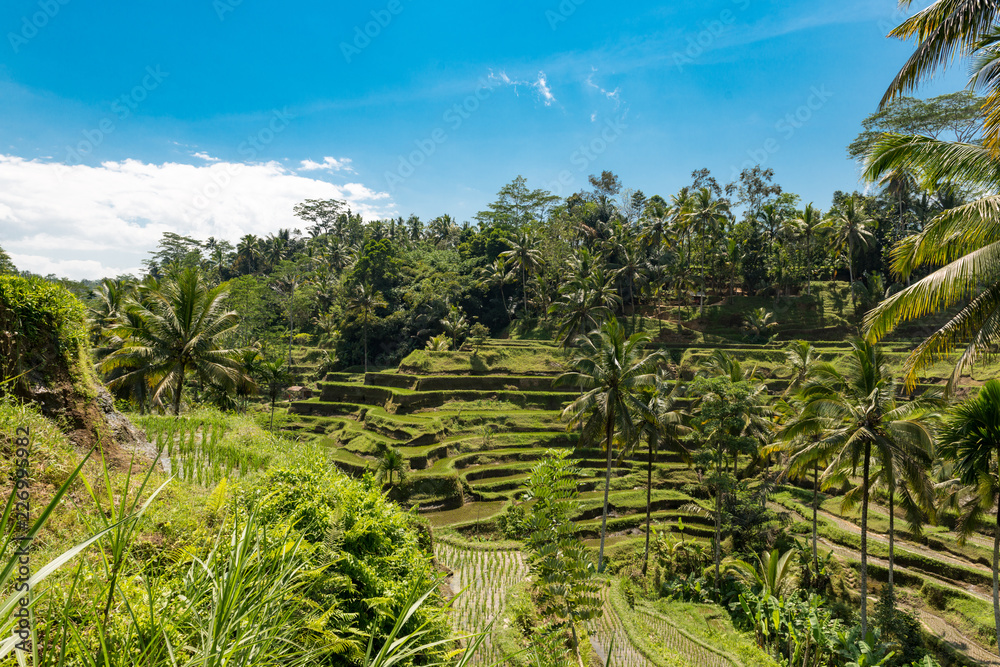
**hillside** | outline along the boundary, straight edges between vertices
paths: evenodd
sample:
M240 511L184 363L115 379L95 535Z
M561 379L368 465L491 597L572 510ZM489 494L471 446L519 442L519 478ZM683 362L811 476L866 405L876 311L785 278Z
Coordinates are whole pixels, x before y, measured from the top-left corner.
M576 482L581 495L572 515L577 536L595 548L600 529L604 455L599 446L579 446L579 433L568 431L560 412L576 395L572 388L552 386L568 360L561 348L532 334L528 339L492 339L482 345L449 352L413 351L397 368L365 373L330 373L314 384L316 397L289 402L282 429L315 439L339 467L354 474L379 470L386 452L398 452L406 462L389 488L392 497L426 517L441 540L456 540L441 557L442 563L461 570L471 558L482 570L510 572L510 562L519 562L517 552L494 552L490 544L505 537L532 467L552 448L570 448L582 471ZM928 527L921 533L896 532L896 593L902 608L913 612L942 664L1000 664L993 658L987 534L961 546L952 524ZM678 377L690 379L717 349L723 351L757 373L772 396L783 394L789 383L784 339L809 337L821 359L839 364L848 351L842 323L822 327L816 310L802 309L786 316L771 344L751 344L740 340L745 335L723 325L734 312L717 305L700 325L701 331L659 322L649 317L638 320L670 360ZM660 452L653 461L652 520L658 531L675 532L682 521L684 538L707 544L712 535L711 505L695 470L679 454ZM649 657L687 664L693 649L666 639L678 621L670 613L622 620L626 613L609 592L603 623L592 630L594 655L604 656L613 636L626 664L642 664ZM647 454L641 446L623 456L613 469L608 526L612 557L625 565L644 541ZM836 490L821 494L820 547L838 562L829 593L846 605L857 599L858 536L857 511L842 513ZM770 505L793 535L809 536L811 488L807 482L785 480ZM463 613L456 627L467 630L502 610L507 584L477 577L472 597L490 602ZM885 577L886 508L876 504L869 515L873 603ZM638 623L663 626L652 645L615 629ZM922 378L917 393L943 385L951 368L941 362ZM901 336L886 347L886 358L899 369L912 345ZM997 366L977 367L973 384L1000 374ZM496 567L485 564L476 553L500 558ZM734 650L718 664L740 664ZM833 303L837 298L832 285L821 298ZM827 323L838 316L835 309L823 317ZM317 356L304 348L296 356ZM898 513L897 532L905 518Z

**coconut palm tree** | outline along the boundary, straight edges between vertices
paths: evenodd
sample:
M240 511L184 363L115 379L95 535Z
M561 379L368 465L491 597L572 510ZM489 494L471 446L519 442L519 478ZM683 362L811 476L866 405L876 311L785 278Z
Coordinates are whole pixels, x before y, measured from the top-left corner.
M510 261L513 267L519 270L521 277L524 312L526 317L528 312L527 287L528 277L536 272L542 266L542 256L537 247L537 240L531 238L523 232L517 239L507 241L511 249L500 254L500 256Z
M949 384L950 389L965 370L997 342L996 332L1000 317L1000 281L995 268L1000 260L1000 225L996 224L1000 195L1000 162L983 146L898 135L885 135L868 158L865 179L876 180L888 171L901 168L916 172L924 183L956 182L986 194L970 202L942 212L930 221L920 233L905 238L892 250L893 272L906 279L921 266L934 269L929 275L885 299L868 314L865 321L866 334L873 342L881 339L902 323L961 304L959 311L915 348L908 357L905 366L906 386L913 387L919 370L960 350Z
M822 213L810 203L801 211L797 215L794 221L795 230L804 242L804 254L806 269L806 294L811 294L811 283L813 279L813 261L812 254L813 242L822 226Z
M977 0L939 0L906 20L889 34L903 40L916 37L917 45L913 53L890 84L880 104L883 108L893 100L915 89L919 84L959 56L973 58L971 87L987 91L987 96L983 107L984 121L984 145L994 154L1000 154L1000 79L997 75L996 61L998 54L996 47L998 36L997 25L1000 20L1000 7L996 3Z
M790 393L799 391L807 384L813 381L815 372L821 361L815 348L808 341L798 340L792 342L786 350L786 368L790 371L789 384L782 396L782 403L778 409L790 417L776 434L775 443L763 449L765 454L780 452L790 455L787 464L787 473L794 477L804 476L810 469L813 474L813 558L814 570L818 572L818 518L819 470L827 465L827 461L821 459L822 452L818 446L820 436L831 426L826 418L802 415L802 402L797 400L786 400Z
M465 315L457 306L451 305L448 315L439 321L447 334L451 337L453 349L458 350L459 346L458 339L465 336L469 328L469 324Z
M645 394L648 410L641 425L642 433L646 438L648 448L647 473L646 526L645 545L642 572L644 576L647 572L651 526L651 499L653 463L658 450L665 446L682 454L685 458L689 458L689 454L681 438L689 430L685 424L687 415L677 408L677 384L667 378L662 369L657 374L655 384L646 388ZM638 446L641 439L637 438L633 444L633 448Z
M651 386L655 381L655 366L662 359L659 352L650 353L642 347L650 338L642 332L626 337L625 329L614 317L605 322L600 330L581 338L579 354L568 363L571 370L556 378L555 384L559 386L578 386L584 393L563 410L563 417L569 419L568 430L583 423L581 440L588 442L604 441L606 452L605 483L598 568L602 572L614 440L617 432L619 442L632 443L639 435L641 421L647 417L648 408L641 398L641 388Z
M687 213L693 225L698 231L700 241L701 265L701 295L699 317L703 317L707 287L705 278L706 254L710 236L714 236L728 221L729 205L725 200L715 198L711 190L705 187L694 192L689 203L690 208Z
M558 335L564 347L569 347L579 335L599 328L602 322L612 317L614 311L621 303L620 297L614 288L614 278L605 275L603 269L597 267L584 279L568 281L563 287L563 298L550 306L549 313L560 317Z
M979 393L954 407L939 435L939 458L954 461L954 473L966 487L966 497L957 527L962 540L988 521L988 513L996 507L993 552L993 596L996 636L1000 648L1000 583L997 578L1000 565L1000 381L990 380L981 389Z
M376 466L376 478L380 481L392 486L394 477L397 483L401 483L405 480L407 467L405 456L401 453L399 449L392 447L384 447L380 449Z
M498 257L492 263L480 269L480 280L487 287L498 286L501 302L508 319L508 324L511 324L511 315L503 291L503 286L509 281L511 272L508 270L507 265L503 257Z
M867 632L867 527L873 463L882 468L893 467L901 477L916 480L925 466L931 446L930 417L927 401L919 398L904 402L897 401L897 389L893 373L881 349L866 340L851 340L851 351L842 363L843 371L828 362L818 364L814 372L815 380L803 388L801 419L826 422L822 436L808 460L826 460L830 462L823 474L824 482L848 473L853 476L861 466L861 614L862 634Z
M863 202L858 195L853 194L840 205L831 210L821 228L832 232L831 241L838 252L845 253L850 282L852 289L852 302L856 312L857 306L853 290L853 286L855 281L854 262L857 251L868 248L873 240L873 234L870 228L877 223L867 212Z
M253 373L262 385L266 385L270 404L270 412L269 431L273 433L273 420L276 401L282 389L290 380L289 366L279 359L264 359L253 362Z
M380 293L376 291L372 284L360 283L349 299L349 307L362 313L363 325L365 368L365 373L368 373L368 339L369 321L376 308L386 307L387 303Z
M239 272L244 275L257 273L260 269L264 258L264 245L262 239L252 234L247 234L242 237L237 247L237 254L234 262Z
M780 271L780 246L778 242L778 232L784 227L786 219L782 210L779 206L772 202L761 206L756 215L757 220L767 232L768 257L770 266L770 275L777 275Z
M91 340L95 345L100 342L106 330L114 326L124 313L124 309L131 287L127 281L105 278L102 282L99 290L95 293L96 297L95 305L88 307L88 314L91 321Z
M637 239L631 239L620 245L620 266L612 273L617 277L622 278L628 283L632 318L632 329L634 333L636 325L636 303L635 299L637 287L642 285L648 280L649 272L649 264L644 250Z
M110 354L99 364L103 373L123 368L128 371L111 381L110 387L127 386L139 376L152 388L152 398L155 402L167 393L172 393L174 414L179 415L183 385L188 372L193 371L203 383L231 390L247 380L245 370L238 359L239 350L221 348L222 341L237 328L239 318L237 312L225 311L224 302L227 292L225 284L209 289L197 268L188 268L175 277L142 288L141 299L132 299L127 307L132 316L114 328L112 333L123 341L121 347Z

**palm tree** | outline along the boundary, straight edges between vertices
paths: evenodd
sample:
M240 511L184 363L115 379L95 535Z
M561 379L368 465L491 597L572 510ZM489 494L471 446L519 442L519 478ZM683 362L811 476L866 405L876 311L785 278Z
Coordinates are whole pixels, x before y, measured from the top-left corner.
M865 340L851 340L851 351L843 362L844 372L829 362L818 363L814 372L816 378L803 389L802 421L816 420L825 426L822 438L809 455L809 460L829 460L829 464L823 475L825 481L847 472L854 476L860 464L862 469L861 492L861 613L862 635L867 632L867 531L869 498L872 481L872 463L899 471L901 476L916 482L926 463L931 446L927 401L919 398L905 402L898 402L894 376L881 349Z
M223 309L227 290L224 284L209 290L197 269L188 268L174 278L163 280L159 285L144 287L142 300L132 299L127 307L133 317L120 323L112 332L122 340L122 346L103 360L100 365L102 373L124 368L129 371L111 381L110 387L126 386L141 376L152 389L152 400L159 400L166 392L173 392L173 414L179 415L182 391L187 371L193 371L203 383L217 385L228 390L247 380L245 370L238 360L239 349L222 349L220 342L236 329L239 320L238 313Z
M500 256L511 261L512 265L520 271L521 277L524 314L526 318L528 313L527 288L528 276L534 274L540 267L542 263L541 253L537 248L537 241L523 233L515 240L507 240L511 249L500 254Z
M405 456L401 453L399 449L392 447L382 447L378 453L378 459L376 467L376 479L391 486L393 485L393 478L395 474L397 483L402 483L405 479L407 467Z
M286 297L287 301L288 325L288 365L291 366L292 362L292 345L294 337L294 298L295 292L298 288L302 279L297 275L290 273L282 277L277 278L272 285L272 289L279 294Z
M784 402L785 412L791 415L789 422L776 434L775 443L764 450L765 454L783 452L790 455L787 465L787 473L797 477L804 474L811 464L813 476L813 555L814 571L819 572L818 553L818 516L819 468L828 464L816 455L821 453L818 446L821 434L830 426L826 418L802 415L802 402L796 401L790 403ZM813 379L816 370L821 361L815 348L808 341L798 340L791 343L786 350L786 368L790 371L789 384L784 393L783 398L791 392L800 390Z
M382 308L388 305L380 293L375 290L372 284L360 283L354 293L349 299L349 307L355 310L361 312L363 320L364 351L365 363L365 373L368 373L368 337L369 321L371 316L377 308Z
M907 386L913 388L919 370L941 359L948 358L956 348L962 349L949 382L949 389L967 368L996 343L996 332L1000 315L1000 283L994 269L1000 259L1000 226L995 223L1000 202L1000 163L987 148L977 145L942 141L929 138L886 135L868 158L865 179L876 180L887 171L900 168L917 172L923 182L959 182L976 191L990 193L966 204L941 212L919 233L905 238L892 250L893 272L906 279L918 268L927 267L934 269L929 275L883 301L868 314L865 321L866 334L873 342L881 339L901 324L961 303L960 310L912 351L904 364Z
M977 0L939 0L906 20L889 34L900 39L917 38L917 47L891 83L880 104L881 108L893 100L916 88L923 80L931 77L934 71L952 61L956 55L973 57L971 87L988 90L983 107L984 123L984 145L995 155L1000 153L1000 82L996 67L998 32L996 28L1000 14L1000 7L996 3Z
M803 210L799 212L794 222L797 232L804 241L805 247L806 281L806 294L811 294L811 283L813 279L812 250L814 237L821 228L823 214L810 203Z
M439 321L446 332L452 339L452 346L454 350L459 350L458 338L465 335L469 328L469 324L465 316L458 307L452 305L447 316Z
M492 263L480 269L480 278L483 284L490 287L494 285L498 287L501 300L509 325L511 322L511 315L503 291L503 286L507 283L510 278L510 272L503 257L498 257Z
M290 378L289 367L279 359L266 359L262 361L258 361L253 364L253 374L264 384L268 386L268 396L270 403L270 412L269 431L273 433L273 420L276 400L280 393L282 387L286 385Z
M687 214L695 227L697 227L700 240L701 264L701 297L699 318L704 316L705 297L707 288L705 279L706 253L709 237L714 234L728 222L729 206L725 200L715 198L711 190L707 187L696 190L690 202L690 209Z
M621 266L613 272L615 276L624 278L628 281L631 306L633 333L636 326L636 309L635 296L637 283L642 286L648 279L648 263L643 249L638 241L630 241L621 246Z
M957 527L963 541L979 526L986 523L989 512L996 506L993 553L993 597L996 635L1000 649L1000 585L997 580L1000 563L1000 390L1000 381L991 380L983 386L978 394L955 406L939 435L939 458L954 461L954 473L966 487L969 496L962 506L962 513Z
M768 247L769 247L768 254L771 266L771 275L776 275L779 271L779 260L780 248L778 242L777 235L780 229L784 226L785 220L783 216L783 211L774 202L763 205L757 212L757 219L767 231Z
M642 571L643 576L647 573L651 525L651 497L653 461L662 443L679 452L687 457L688 453L680 437L689 430L684 423L687 415L676 408L677 400L675 393L677 386L666 377L661 369L658 373L654 385L646 389L647 412L641 426L643 433L646 437L648 448L647 472L646 527L644 557ZM632 446L636 446L640 443L638 437Z
M584 278L569 281L563 285L563 299L552 304L548 313L557 315L560 319L557 335L561 340L562 347L569 347L579 335L598 328L607 319L613 317L613 311L621 302L620 297L614 289L613 278L605 276L603 269L597 268Z
M131 287L127 281L105 278L102 282L99 290L96 294L97 300L95 305L87 308L91 321L91 330L92 342L97 345L105 331L114 326L124 313L124 309Z
M602 572L614 438L617 431L619 442L632 443L639 434L641 420L646 418L649 409L641 399L641 389L655 383L654 368L661 358L660 352L649 353L642 347L650 338L643 333L635 333L626 339L625 328L613 317L605 322L600 330L580 339L580 352L569 364L571 370L558 377L555 384L559 386L568 385L579 387L585 392L563 411L563 418L569 418L568 430L583 423L581 441L594 442L603 439L607 451L604 496L598 569Z
M863 202L858 195L853 194L840 205L831 210L821 228L833 231L831 239L837 252L844 252L846 246L846 257L852 291L852 302L856 312L857 306L853 290L853 286L855 282L854 265L855 255L859 249L867 249L874 238L872 232L869 227L878 223L867 213Z
M237 254L235 262L241 275L257 273L261 267L261 263L264 258L264 247L262 239L252 234L247 234L242 237L237 247Z

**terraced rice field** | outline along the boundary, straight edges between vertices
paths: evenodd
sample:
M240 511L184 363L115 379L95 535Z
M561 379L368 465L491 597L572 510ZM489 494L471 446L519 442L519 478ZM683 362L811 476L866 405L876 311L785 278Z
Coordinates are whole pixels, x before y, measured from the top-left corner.
M508 595L517 585L524 582L528 570L523 554L517 549L468 549L440 538L435 543L435 556L440 563L451 570L450 587L457 596L452 607L452 625L459 633L469 635L481 632L494 620L498 621L504 609ZM491 636L487 636L473 660L474 665L493 665L503 657L493 643Z
M416 506L436 530L445 529L467 535L490 534L506 505L517 501L532 467L550 448L572 448L579 465L580 506L573 517L579 537L588 542L599 535L604 453L598 448L578 447L577 433L568 431L560 413L577 392L552 384L561 371L562 353L553 344L529 341L493 341L477 353L415 351L395 371L361 374L332 373L316 384L318 397L291 402L286 429L313 434L327 449L336 465L353 474L375 469L380 449L397 448L407 461L407 480L392 492L403 505ZM469 551L438 539L437 558L456 572L453 586L469 590L455 604L455 627L466 632L478 631L502 610L510 583L519 581L526 571L517 551ZM686 535L699 539L712 535L709 517L691 509L702 500L696 475L677 457L661 453L654 463L653 522L663 527L683 517ZM641 449L626 456L612 472L609 518L609 544L629 542L642 534L645 520L646 455ZM756 367L772 394L785 391L787 378L781 344L766 346L710 341L706 334L698 342L665 349L683 377L689 377L712 350L721 347L749 368ZM631 611L632 632L645 632L646 644L693 664L725 667L735 662L701 647L652 610ZM902 563L897 556L897 566L934 581L928 570L945 561L927 550L969 561L967 569L975 570L982 555L973 545L959 550L952 535L930 530L923 551L898 541L900 558L911 548L928 562ZM620 616L607 612L603 621L591 630L596 652L605 651L614 637L613 664L638 667L652 663L628 638ZM814 341L823 359L836 360L849 350L844 340ZM900 367L912 346L905 341L886 346L889 362ZM961 619L959 609L948 618L967 635L980 623L976 618ZM483 663L499 657L489 641L477 661ZM922 388L938 383L943 372L932 368ZM976 379L1000 372L1000 366L978 369ZM854 537L843 538L845 549Z

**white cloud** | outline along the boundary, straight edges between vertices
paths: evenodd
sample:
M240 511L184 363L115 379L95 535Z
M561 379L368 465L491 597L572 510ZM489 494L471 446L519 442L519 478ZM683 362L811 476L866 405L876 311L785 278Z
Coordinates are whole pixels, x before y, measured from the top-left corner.
M533 85L538 91L546 106L550 106L556 99L551 90L547 82L544 72L539 72L538 79Z
M383 217L396 213L388 193L378 192L360 183L335 185L296 174L277 162L246 164L219 161L197 166L176 163L150 164L135 160L104 163L97 167L31 160L0 154L0 245L8 251L18 268L46 275L51 273L75 279L111 276L124 272L135 272L166 230L204 240L210 236L235 242L245 234L267 235L283 227L302 227L302 221L292 215L293 205L308 199L341 199L367 219Z
M196 152L192 154L193 156L208 162L216 162L220 161L218 158L211 156L205 152Z
M323 162L319 163L308 159L302 161L298 171L314 171L318 170L355 172L351 165L352 159L344 158L324 157Z
M592 72L584 82L587 86L596 90L602 95L615 103L615 109L619 108L621 103L620 94L620 88L616 88L610 92L598 84L594 82L594 73Z
M547 78L544 72L540 71L535 81L511 79L504 70L498 74L490 70L489 80L495 82L499 85L513 86L517 95L517 86L526 86L535 89L545 106L550 106L557 101L548 83Z

